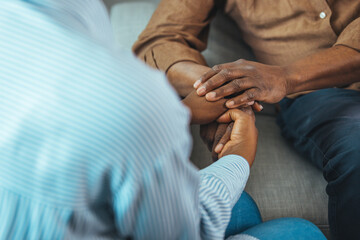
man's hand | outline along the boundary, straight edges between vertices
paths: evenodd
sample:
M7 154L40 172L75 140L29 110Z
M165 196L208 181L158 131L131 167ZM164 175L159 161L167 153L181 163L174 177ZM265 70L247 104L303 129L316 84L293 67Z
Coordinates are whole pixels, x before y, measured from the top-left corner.
M214 161L218 160L218 153L220 153L223 145L225 145L230 139L231 132L232 130L233 122L229 123L224 123L212 122L212 123L200 126L200 135L202 139L207 146L212 155L213 162Z
M234 62L222 64L214 66L211 70L204 74L199 80L195 82L194 86L197 90L197 94L200 96L206 95L206 99L209 101L215 101L231 95L238 95L226 101L226 105L228 108L232 108L249 105L253 105L255 101L262 101L270 103L274 103L278 102L287 95L288 91L287 90L288 86L285 68L278 66L272 66L245 60L239 60Z
M195 93L197 92L193 91L183 100L182 101L186 106L190 108L192 114L191 123L192 124L207 124L214 121L225 112L228 110L225 106L226 99L222 99L218 101L210 102L205 99L205 97L200 97Z
M219 159L220 158L227 155L234 154L239 155L245 158L251 167L255 157L256 153L258 132L255 126L255 117L252 110L249 107L246 112L236 109L230 110L221 116L217 121L225 123L233 121L234 123L231 133L230 137L230 141L227 142L222 149L219 155Z

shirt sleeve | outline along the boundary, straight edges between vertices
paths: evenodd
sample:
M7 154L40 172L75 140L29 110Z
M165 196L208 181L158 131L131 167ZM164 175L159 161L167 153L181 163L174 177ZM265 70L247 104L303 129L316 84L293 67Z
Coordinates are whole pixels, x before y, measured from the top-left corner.
M249 165L242 157L233 155L224 157L209 167L199 172L190 163L179 159L175 152L168 152L165 156L174 158L162 159L152 168L144 172L142 178L125 183L115 198L115 210L121 235L130 236L136 239L223 239L226 229L231 217L232 208L239 198L244 188L249 175Z
M354 49L358 51L360 51L360 18L357 18L354 20L347 26L345 28L341 33L338 38L335 44L333 45L343 45Z
M244 189L249 176L250 169L247 161L242 157L235 155L229 155L220 159L208 167L200 171L201 179L199 199L200 198L202 226L201 225L202 233L202 237L205 239L219 239L224 237L225 231L230 220L232 208L235 205Z
M206 62L200 52L206 48L207 40L209 29L209 24L215 13L215 0L196 0L198 1L188 0L181 1L175 0L162 0L146 28L141 34L133 46L133 50L137 56L151 66L166 72L173 64L182 61L191 61L205 66Z

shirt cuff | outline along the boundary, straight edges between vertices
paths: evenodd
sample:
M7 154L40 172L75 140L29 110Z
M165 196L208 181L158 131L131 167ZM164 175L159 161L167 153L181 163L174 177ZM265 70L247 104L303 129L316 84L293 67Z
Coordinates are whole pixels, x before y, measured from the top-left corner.
M203 56L196 50L183 45L184 44L174 42L165 43L160 45L155 46L146 52L144 57L144 61L149 65L162 71L167 72L168 69L177 62L188 61L194 62L201 65L206 65L206 62Z
M206 168L200 170L200 174L202 177L206 176L210 176L219 180L226 186L232 205L234 205L238 200L246 185L250 172L250 167L247 161L243 157L236 155L228 155L223 157L217 161Z
M342 31L334 45L343 45L349 47L358 51L360 51L360 18L358 18L353 21Z

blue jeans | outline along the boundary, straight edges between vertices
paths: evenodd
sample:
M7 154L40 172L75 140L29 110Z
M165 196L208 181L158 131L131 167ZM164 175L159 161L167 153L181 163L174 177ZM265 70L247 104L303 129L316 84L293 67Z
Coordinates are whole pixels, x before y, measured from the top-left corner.
M277 219L266 222L262 222L260 213L256 204L250 196L245 192L244 192L232 211L232 216L226 231L226 238L233 240L250 239L271 240L275 239L280 240L319 240L326 240L325 236L321 232L315 225L305 220L297 218L285 218Z
M332 235L337 239L345 240L352 239L360 240L360 128L360 92L351 90L332 88L320 90L294 99L286 98L280 102L280 106L281 110L278 117L278 122L282 130L283 136L289 140L301 154L308 158L314 164L323 171L324 177L328 183L326 190L329 197L328 210L329 223Z

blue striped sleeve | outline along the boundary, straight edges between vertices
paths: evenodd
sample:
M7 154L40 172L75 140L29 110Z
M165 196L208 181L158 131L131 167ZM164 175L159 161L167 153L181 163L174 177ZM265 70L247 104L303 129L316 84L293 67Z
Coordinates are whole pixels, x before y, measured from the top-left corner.
M201 179L200 192L199 196L201 207L201 213L203 221L202 232L203 239L219 239L223 237L227 226L231 216L231 211L233 207L238 200L245 187L249 174L250 170L248 162L240 156L236 155L230 155L223 157L208 167L200 171Z
M230 216L232 207L243 190L249 171L246 161L239 156L227 156L200 172L189 162L191 143L189 131L189 114L163 75L147 67L127 53L114 54L105 8L99 0L42 0L18 1L6 0L0 4L0 88L0 213L0 239L112 239L123 238L146 239L222 239Z

